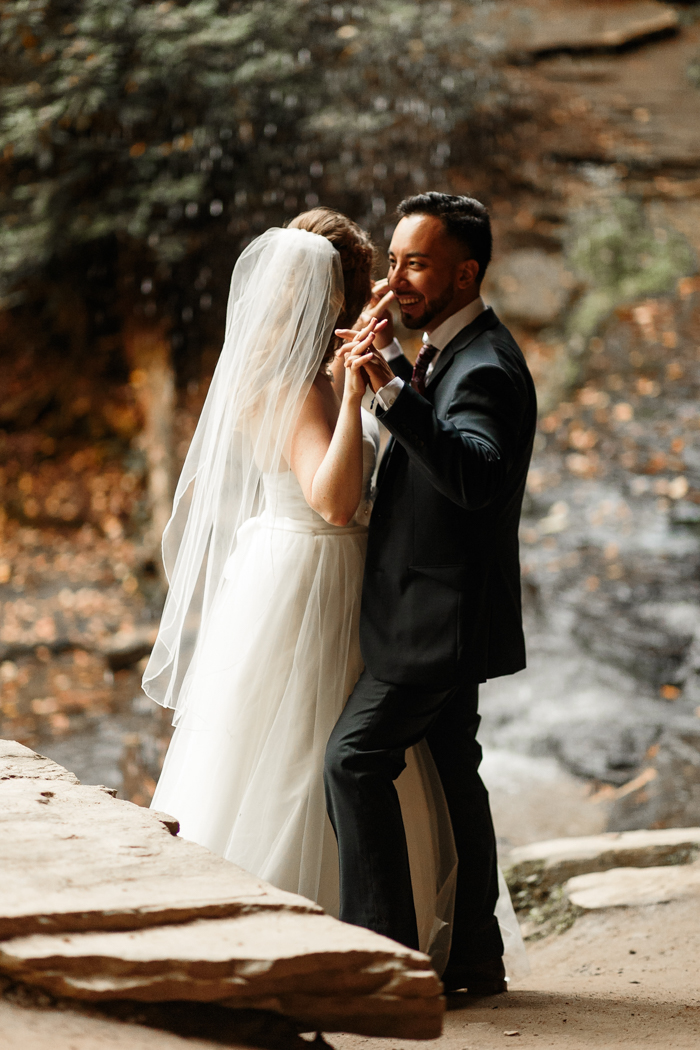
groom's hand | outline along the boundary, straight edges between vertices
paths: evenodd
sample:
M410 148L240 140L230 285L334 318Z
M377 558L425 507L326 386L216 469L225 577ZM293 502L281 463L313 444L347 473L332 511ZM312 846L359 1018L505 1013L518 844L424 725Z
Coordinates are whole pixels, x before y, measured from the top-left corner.
M367 325L358 331L341 329L335 329L335 335L345 340L343 344L336 353L338 357L343 358L345 369L349 370L354 389L364 382L369 382L375 392L381 387L375 387L370 373L370 369L378 375L378 365L379 361L392 379L393 372L384 360L383 356L374 349L373 344L375 340L385 326L386 322L372 318ZM386 385L383 381L379 386Z
M395 374L380 352L376 348L376 340L387 326L387 321L371 318L367 325L358 330L335 329L335 335L343 339L343 344L336 353L345 360L345 368L352 367L358 358L362 360L362 367L374 393L378 391L394 378Z
M388 278L373 283L371 298L360 316L356 325L357 329L366 327L372 319L386 322L382 329L377 332L374 344L375 348L380 350L385 348L391 344L394 338L394 332L393 317L389 306L394 301L394 293L388 288Z
M376 393L395 378L395 374L381 353L374 351L370 360L363 363L363 367L368 377L371 386L374 393Z
M348 354L346 360L346 367L358 357L362 356L362 367L368 379L373 392L376 393L395 378L395 374L382 355L370 345L366 348L360 349L352 349Z

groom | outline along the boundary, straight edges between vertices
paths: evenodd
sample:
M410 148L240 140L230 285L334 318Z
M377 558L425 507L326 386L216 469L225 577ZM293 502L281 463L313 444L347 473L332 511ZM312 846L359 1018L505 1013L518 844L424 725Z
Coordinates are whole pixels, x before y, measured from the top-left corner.
M518 524L536 424L536 394L526 362L512 335L480 297L480 286L491 255L491 228L487 208L471 198L430 192L403 200L390 248L387 292L371 311L374 317L389 317L388 303L397 301L405 327L424 331L423 347L413 368L386 325L376 342L382 348L365 367L376 396L377 415L393 436L380 468L378 494L370 524L360 629L365 668L329 740L325 772L327 803L339 845L342 920L374 930L416 949L418 939L405 834L394 781L404 769L405 750L425 737L439 772L449 809L459 861L452 948L443 980L447 991L465 988L474 995L505 992L502 939L494 912L498 892L495 838L487 793L478 773L482 750L477 742L479 683L526 666L521 614Z

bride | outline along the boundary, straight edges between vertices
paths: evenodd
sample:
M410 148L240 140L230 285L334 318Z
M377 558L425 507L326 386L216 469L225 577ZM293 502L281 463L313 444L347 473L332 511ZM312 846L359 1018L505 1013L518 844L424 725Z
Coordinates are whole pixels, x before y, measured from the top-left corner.
M352 328L371 293L372 246L365 233L348 218L320 207L296 217L287 229L270 229L246 247L233 272L222 353L176 491L172 516L163 537L163 557L170 585L157 640L142 683L149 697L174 710L175 729L152 805L177 817L184 835L277 886L315 900L329 913L338 914L338 865L336 841L325 808L322 773L326 742L362 669L358 624L371 485L380 440L377 421L360 406L366 387L362 367L379 326L372 320L352 341L353 358L336 358L334 327ZM457 862L446 805L426 743L407 752L407 767L397 783L406 830L421 945L441 973L448 956Z

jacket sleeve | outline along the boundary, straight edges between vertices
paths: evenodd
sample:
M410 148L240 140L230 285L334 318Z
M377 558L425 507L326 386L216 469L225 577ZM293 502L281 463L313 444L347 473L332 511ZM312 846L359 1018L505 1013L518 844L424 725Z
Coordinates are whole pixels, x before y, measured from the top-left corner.
M435 488L458 505L469 510L477 510L487 506L499 495L518 450L518 437L523 410L522 401L514 384L503 369L488 364L471 371L462 378L453 396L446 419L439 419L431 403L406 384L390 409L377 412L377 416L407 452L411 461L430 481Z
M403 379L406 383L410 383L413 372L413 367L408 359L402 354L390 360L389 364L395 375Z

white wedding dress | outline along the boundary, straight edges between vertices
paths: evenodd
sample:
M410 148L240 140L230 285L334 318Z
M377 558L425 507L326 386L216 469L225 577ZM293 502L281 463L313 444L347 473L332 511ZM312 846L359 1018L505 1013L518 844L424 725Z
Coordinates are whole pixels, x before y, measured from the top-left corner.
M152 805L178 818L182 834L279 887L317 901L328 913L338 915L338 861L335 837L326 812L322 773L326 742L362 669L358 628L367 528L371 507L370 487L379 445L378 422L363 409L364 498L352 523L345 527L329 526L306 502L293 472L264 473L261 512L241 526L203 638L187 709L176 726ZM430 953L439 972L444 968L449 950L457 862L445 799L426 743L407 752L407 768L396 782L406 829L421 948ZM522 972L522 943L507 891L499 899L499 917L514 973Z

